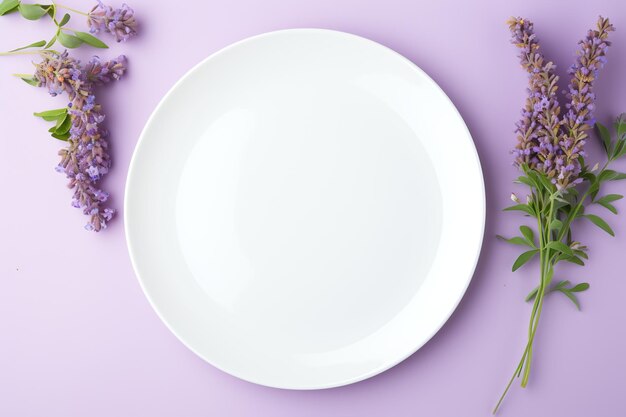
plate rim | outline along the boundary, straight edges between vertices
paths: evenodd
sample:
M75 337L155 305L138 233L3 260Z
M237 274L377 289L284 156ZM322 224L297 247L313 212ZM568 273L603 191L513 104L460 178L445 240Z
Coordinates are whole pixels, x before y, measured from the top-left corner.
M144 295L159 319L174 336L189 350L216 369L244 381L273 388L292 390L309 390L328 389L348 385L362 381L383 373L409 358L433 338L449 320L456 310L467 291L476 271L484 243L486 223L486 195L484 173L474 138L458 109L440 85L414 62L392 48L366 37L343 31L323 28L304 27L274 30L250 36L229 44L210 54L191 67L169 88L154 108L147 119L135 145L128 167L124 191L123 214L125 240L133 271ZM419 343L414 344L405 355L398 355L377 367L356 376L338 380L330 383L299 387L269 384L239 374L215 362L189 344L174 328L162 314L146 287L140 274L129 228L129 186L131 178L137 169L137 161L141 146L146 140L146 134L160 110L183 82L207 63L221 55L244 44L263 38L285 35L293 32L302 33L306 32L337 35L355 38L385 50L401 60L426 81L432 87L439 92L458 118L470 143L472 158L478 172L480 197L476 199L480 204L480 234L471 269L459 295L443 319L437 326L433 326L433 331Z

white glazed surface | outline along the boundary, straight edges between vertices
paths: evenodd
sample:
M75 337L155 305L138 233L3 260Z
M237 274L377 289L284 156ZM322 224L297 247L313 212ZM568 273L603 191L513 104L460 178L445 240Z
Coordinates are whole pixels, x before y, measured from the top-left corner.
M269 33L241 41L209 57L184 76L163 99L145 126L131 163L126 190L125 209L126 232L131 259L145 294L163 321L186 346L218 368L243 379L268 386L296 389L326 388L352 383L382 372L416 351L444 324L462 297L472 276L482 242L485 204L481 169L470 134L452 103L430 78L402 56L370 40L340 32L315 29L296 29Z

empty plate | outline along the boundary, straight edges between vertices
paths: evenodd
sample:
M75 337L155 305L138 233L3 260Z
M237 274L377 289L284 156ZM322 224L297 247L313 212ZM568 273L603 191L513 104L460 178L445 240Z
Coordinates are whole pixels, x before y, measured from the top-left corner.
M404 57L372 41L347 33L314 29L297 29L268 33L238 42L208 57L178 81L149 118L135 151L128 176L125 203L126 234L131 258L143 290L161 319L187 347L216 367L245 380L269 386L296 389L328 388L352 383L385 371L417 350L444 324L459 302L470 281L482 244L485 206L482 173L471 136L455 107L434 81Z

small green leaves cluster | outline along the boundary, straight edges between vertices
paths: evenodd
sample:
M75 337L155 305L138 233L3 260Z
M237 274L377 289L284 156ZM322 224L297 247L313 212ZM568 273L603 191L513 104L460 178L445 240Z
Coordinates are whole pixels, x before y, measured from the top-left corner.
M625 155L626 153L626 122L622 116L620 116L615 123L614 127L616 131L617 139L613 140L607 127L599 123L596 123L596 129L601 140L609 162L611 162Z
M43 48L48 51L57 41L63 46L67 48L73 49L85 44L98 48L108 48L108 46L98 38L86 32L74 30L66 27L71 18L70 14L65 13L59 21L57 15L58 6L54 3L50 4L30 4L24 3L19 0L4 0L0 5L0 16L11 13L16 12L22 15L25 19L32 20L38 20L47 15L51 18L56 27L56 31L50 40L47 41L43 40L12 50L12 52L30 48Z
M586 282L574 285L568 280L564 280L558 282L550 288L546 290L546 293L560 292L569 298L574 304L579 311L580 309L580 304L575 294L576 293L585 291L589 289L590 285ZM538 292L540 287L538 285L529 293L525 300L526 302L534 300Z
M70 138L71 118L66 107L65 108L57 109L34 113L34 115L50 122L54 122L54 125L49 130L52 137L61 140L66 141Z
M586 250L587 248L581 245L580 242L571 242L569 245L561 241L553 240L546 243L544 250L548 256L553 255L552 258L555 264L561 261L565 261L584 266L584 260L589 259ZM498 235L498 238L509 243L529 247L530 250L523 252L515 261L511 271L515 271L528 262L543 249L535 243L533 230L527 226L520 226L520 231L523 236L517 236L510 238L505 238ZM550 231L559 232L563 226L563 222L554 218L550 224Z

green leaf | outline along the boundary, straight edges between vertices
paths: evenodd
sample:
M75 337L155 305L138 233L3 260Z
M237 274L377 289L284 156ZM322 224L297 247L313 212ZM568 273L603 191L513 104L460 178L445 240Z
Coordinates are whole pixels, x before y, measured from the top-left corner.
M549 226L551 230L559 230L562 228L563 224L560 220L556 219L553 219Z
M602 171L598 178L599 182L606 181L613 181L626 179L626 174L617 172L613 170L607 170L609 169Z
M66 114L62 116L64 117L60 117L56 119L56 123L54 127L55 131L68 117L68 115Z
M525 172L528 177L538 189L541 185L541 183L540 181L537 173L535 170L527 169Z
M558 211L562 211L562 212L567 214L572 204L572 202L563 200L561 199L555 199L554 208L554 210Z
M574 254L579 257L583 259L589 259L587 253L582 250L574 250Z
M581 283L569 289L570 292L582 292L588 290L590 287L591 286L587 283Z
M65 112L62 114L55 114L39 116L40 117L44 119L46 121L54 121L57 123L61 123L66 116ZM56 128L56 123L50 131L53 132Z
M559 289L558 291L562 292L565 295L574 303L578 310L580 310L580 305L578 300L577 297L568 290L566 289Z
M54 138L61 140L66 141L69 139L70 135L69 133L63 134L52 133L51 136Z
M612 154L612 158L615 159L624 154L624 147L625 141L620 139L616 142L615 149L614 149Z
M595 174L594 174L590 172L585 172L582 176L583 178L591 183L595 182L596 178Z
M82 41L85 43L98 48L109 48L106 44L96 37L88 33L75 31L74 33L76 37L77 37Z
M558 241L550 241L546 247L546 248L556 250L567 255L571 256L575 255L574 254L571 248L567 245L562 242Z
M62 45L66 47L71 49L79 47L83 42L80 38L63 32L59 32L57 36L57 38Z
M534 217L535 217L535 214L533 210L526 204L518 204L513 206L505 208L504 211L522 211Z
M19 78L28 84L33 86L38 87L39 85L39 81L33 76L19 76Z
M14 49L8 52L14 52L22 50L29 48L36 47L41 47L45 45L47 41L43 40L41 41L35 42L25 46L18 48Z
M502 236L498 235L497 234L497 238L505 241L512 244L526 246L530 247L534 247L536 246L530 244L527 240L523 238L518 236L508 239Z
M67 108L63 108L59 109L55 109L41 112L32 113L35 115L33 116L42 117L51 117L56 116L54 119L55 121L58 116L67 114Z
M551 182L549 178L544 174L530 169L527 173L528 177L536 184L538 189L542 186L548 191L552 193L555 189L555 186Z
M534 249L523 253L517 258L513 265L512 270L512 271L516 271L518 269L526 263L536 255L539 251L538 249Z
M584 261L582 261L579 257L575 256L567 256L569 257L565 257L564 260L575 264L577 265L584 266Z
M618 194L609 194L605 196L604 196L596 201L594 202L601 205L611 211L612 213L617 214L617 209L611 204L609 203L619 200L623 198L623 196Z
M541 182L547 191L553 192L556 188L556 187L546 175L542 173L539 173L538 176Z
M607 169L601 172L598 176L598 182L608 181L612 180L616 177L618 173L616 171Z
M577 297L572 293L577 292L581 292L586 290L589 288L589 284L583 283L577 285L571 288L567 288L571 285L570 281L564 280L566 281L561 281L551 288L549 292L555 292L557 291L562 293L568 297L580 311L580 305Z
M613 214L617 214L617 210L616 207L611 204L607 202L598 202L598 204L599 204L607 209L613 213Z
M619 151L616 151L614 155L614 159L620 158L626 154L626 139L624 139L620 142L623 143L623 146L621 146Z
M520 176L517 180L517 182L527 185L530 187L536 187L536 186L532 180L525 176Z
M531 228L524 225L519 228L522 234L528 242L532 244L534 247L534 234Z
M45 8L39 5L35 4L26 4L20 3L18 7L19 11L23 17L29 20L38 20L48 12L49 6Z
M570 281L568 280L562 280L555 284L550 290L550 292L557 291L570 285Z
M58 25L60 27L62 27L67 24L70 20L71 16L67 13L66 13L61 20Z
M611 146L611 138L610 134L608 130L605 126L600 123L596 123L596 128L600 137L602 141L603 146L607 155L611 154L610 150Z
M4 0L0 5L0 16L16 11L20 3L19 0Z
M71 116L70 118L67 114L60 124L57 121L57 125L55 127L55 133L59 135L63 135L69 132L69 131L71 127ZM62 119L57 119L60 120Z
M596 203L607 202L613 202L619 200L623 198L623 196L618 194L610 194L606 195L597 200Z
M612 236L616 236L615 235L613 231L609 225L603 219L596 215L590 214L585 214L587 215L582 216L587 218L594 224Z
M620 115L617 119L615 123L615 129L617 133L617 137L621 139L624 134L626 134L626 120L624 119L624 115Z
M528 302L533 300L536 296L539 290L539 286L537 286L526 296L525 301Z

